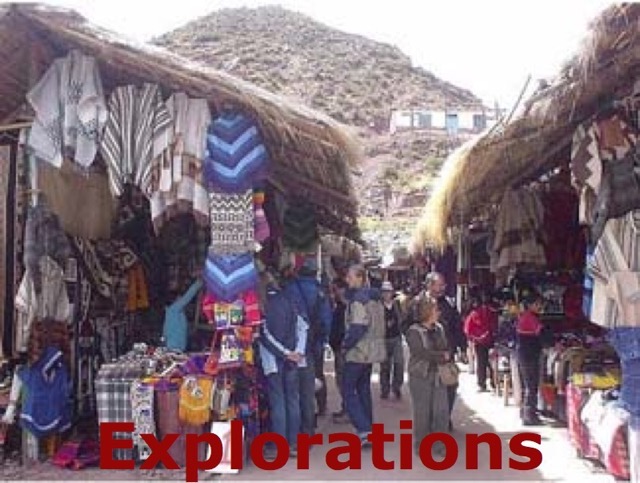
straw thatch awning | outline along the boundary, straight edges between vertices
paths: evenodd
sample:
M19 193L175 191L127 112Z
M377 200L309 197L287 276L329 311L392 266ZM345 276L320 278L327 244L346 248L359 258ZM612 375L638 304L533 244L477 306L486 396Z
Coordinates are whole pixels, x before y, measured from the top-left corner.
M183 91L194 97L207 98L214 109L230 104L238 106L257 120L265 136L273 163L272 183L289 196L305 198L317 206L321 223L332 231L356 238L357 203L351 185L351 170L360 159L358 146L345 127L330 118L225 73L206 68L157 47L135 44L90 24L76 12L35 4L0 4L0 56L3 64L0 70L0 119L6 123L15 120L29 89L39 78L55 58L66 55L70 50L77 49L97 58L106 92L120 85L147 82L159 83L166 92Z
M455 153L446 161L432 196L425 206L424 214L414 234L413 249L419 251L427 244L442 246L448 241L447 229L462 222L468 223L500 199L507 188L521 186L536 179L553 169L569 163L572 137L579 124L612 104L615 99L630 93L636 80L640 79L640 3L626 3L612 6L602 13L591 25L589 34L580 53L569 62L552 85L541 90L532 97L513 121L481 136Z

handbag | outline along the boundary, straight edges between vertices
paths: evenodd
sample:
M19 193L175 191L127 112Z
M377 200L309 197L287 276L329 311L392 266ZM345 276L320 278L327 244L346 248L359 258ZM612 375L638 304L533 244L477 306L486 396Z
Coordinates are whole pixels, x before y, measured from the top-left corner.
M453 362L446 362L448 363L438 364L438 375L441 383L446 386L454 386L458 384L459 380L459 375L460 371L457 365Z

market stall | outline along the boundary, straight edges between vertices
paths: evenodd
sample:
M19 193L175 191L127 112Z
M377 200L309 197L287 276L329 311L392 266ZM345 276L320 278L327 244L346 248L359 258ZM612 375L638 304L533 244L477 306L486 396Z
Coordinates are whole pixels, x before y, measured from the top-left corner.
M461 280L477 279L478 267L473 266L472 232L483 231L493 285L509 293L502 304L517 307L522 289L534 290L545 296L544 322L552 337L541 362L540 410L568 423L571 437L581 455L598 460L615 476L640 480L640 469L636 456L638 436L637 360L638 318L636 310L637 272L638 162L639 109L638 56L640 49L639 6L635 4L613 5L594 21L584 49L569 62L554 82L545 84L509 119L461 148L448 159L414 236L414 250L420 252L427 246L454 246L459 255L458 274ZM499 343L507 348L513 345L512 323L517 314L507 310ZM598 429L603 421L612 422L606 435ZM515 386L517 368L507 369Z
M116 456L145 460L150 450L138 435L147 432L159 434L211 431L211 423L242 419L247 439L266 430L267 413L256 341L263 318L262 275L268 268L279 268L282 260L321 255L320 234L326 232L357 242L356 205L348 175L359 154L349 134L333 120L228 75L196 65L160 49L135 45L89 24L74 12L30 4L0 6L0 51L10 68L0 69L0 180L4 184L0 223L3 304L0 319L2 346L0 357L11 361L1 389L9 398L2 417L3 423L21 422L24 461L48 457L64 468L94 464L96 431L84 422L134 422L133 440L135 449ZM40 397L52 404L35 404Z

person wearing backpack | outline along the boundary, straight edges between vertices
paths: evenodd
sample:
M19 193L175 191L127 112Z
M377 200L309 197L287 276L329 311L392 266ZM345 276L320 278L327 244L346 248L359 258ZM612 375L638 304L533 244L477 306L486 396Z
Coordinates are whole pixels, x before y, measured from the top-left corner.
M309 326L305 356L306 365L300 372L301 434L315 435L316 421L316 416L326 414L327 392L324 371L324 349L328 341L332 319L332 312L330 302L317 278L317 264L314 257L307 257L293 278L287 284L286 291ZM322 387L316 392L316 379L320 379Z
M346 280L349 285L345 323L346 327L345 337L342 344L345 360L343 379L343 395L347 413L352 424L355 428L363 446L370 446L367 437L372 430L373 418L373 406L371 388L371 378L373 364L385 362L386 356L384 308L380 300L380 292L367 286L365 268L359 265L349 267Z

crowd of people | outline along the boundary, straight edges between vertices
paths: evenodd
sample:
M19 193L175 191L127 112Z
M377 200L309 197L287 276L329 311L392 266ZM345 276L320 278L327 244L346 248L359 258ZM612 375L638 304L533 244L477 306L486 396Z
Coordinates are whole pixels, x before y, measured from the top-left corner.
M367 438L375 420L373 411L372 374L375 367L379 366L380 398L401 400L407 372L409 394L411 398L415 448L417 453L421 441L428 433L453 431L452 414L458 391L458 371L456 362L468 363L468 349L472 346L479 391L487 391L487 379L493 384L488 356L497 330L497 314L488 293L476 295L464 318L446 296L446 281L440 273L430 273L418 293L405 293L400 298L388 280L377 289L370 286L365 268L359 264L349 267L342 278L333 281L328 288L317 280L317 268L309 262L296 271L271 275L267 283L266 322L263 328L261 354L263 369L268 380L271 423L271 430L288 438L292 456L296 456L297 434L315 434L319 418L327 414L327 381L325 375L325 347L330 346L334 356L334 371L340 405L332 415L334 424L351 424L364 447L370 444ZM541 308L541 298L532 293L525 301L525 310L518 320L518 356L522 372L524 395L523 424L538 424L535 409L539 369L537 365L542 327L537 315ZM434 446L433 453L441 455L443 448ZM410 358L405 362L405 340Z

